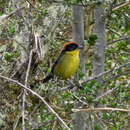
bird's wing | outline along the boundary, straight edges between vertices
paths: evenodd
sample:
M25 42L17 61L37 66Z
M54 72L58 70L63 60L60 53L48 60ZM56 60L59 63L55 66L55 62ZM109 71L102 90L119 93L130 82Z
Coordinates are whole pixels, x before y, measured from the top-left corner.
M60 61L65 52L66 51L62 51L59 56L55 62L52 67L51 72L44 80L43 78L43 83L44 83L51 79L52 77L53 79L54 74L54 70L56 66Z
M64 49L60 54L59 56L53 65L51 71L51 73L53 73L56 66L60 61L65 52Z

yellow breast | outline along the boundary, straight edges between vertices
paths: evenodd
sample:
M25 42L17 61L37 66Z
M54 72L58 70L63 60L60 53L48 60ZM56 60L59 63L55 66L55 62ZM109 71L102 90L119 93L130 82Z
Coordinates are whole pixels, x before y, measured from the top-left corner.
M77 49L73 51L69 51L65 52L65 53L62 57L58 64L56 66L54 70L54 74L55 74L61 78L63 79L67 79L71 77L77 70L79 66L80 61L79 56L79 50Z

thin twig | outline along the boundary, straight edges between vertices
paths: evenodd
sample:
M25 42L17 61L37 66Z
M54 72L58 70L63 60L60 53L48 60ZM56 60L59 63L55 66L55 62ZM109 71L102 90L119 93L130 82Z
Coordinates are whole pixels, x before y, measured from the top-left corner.
M107 79L103 81L104 84L108 82L106 81L109 81L119 77L123 75L129 75L130 73L129 69L128 72L123 72L119 74L112 76L109 77L111 78L107 78Z
M114 31L108 27L105 28L108 29L109 32L116 34L116 35L121 37L121 35L115 31Z
M108 42L106 45L108 46L114 43L124 40L130 39L130 36L127 36L120 38L116 40Z
M41 55L43 55L40 53L42 52L41 48L42 50L41 45L39 41L39 34L36 32L34 32L35 42L35 49L38 55L38 58L41 59Z
M31 50L30 53L28 66L26 74L25 83L26 88L27 86L29 74L30 69L31 65L32 58L33 50Z
M25 107L26 95L26 91L24 88L23 92L22 103L22 130L25 130ZM28 79L30 68L31 67L32 55L33 51L31 50L30 52L29 61L26 73L25 82L25 87L27 87Z
M44 14L36 8L29 0L25 0L37 13Z
M112 9L114 11L115 11L126 6L130 5L130 1L126 2Z
M83 4L79 2L78 4L76 3L77 4L71 3L69 1L69 5L74 5L79 6L88 7L89 5L89 7L97 4L98 3L94 2L90 4L88 3L83 5ZM47 2L51 3L55 3L64 4L64 1L54 0L44 0ZM67 3L66 2L66 4L67 4Z
M63 13L60 18L57 22L58 23L53 24L52 28L50 32L51 32L48 36L48 38L52 37L53 39L54 35L54 34L58 26L63 20L65 16L65 13L68 8L66 7L63 12Z
M115 5L117 1L118 0L113 0L113 2L109 5L108 10L106 14L106 16L107 16L111 15L112 11L112 9Z
M24 88L22 96L22 130L25 130L25 107L26 95L26 90Z
M119 111L126 112L130 112L130 109L125 109L115 108L105 107L103 108L95 108L81 109L72 109L72 112L81 112L82 110L82 112L95 111Z
M20 116L19 114L16 120L16 122L14 122L13 126L13 130L16 130L20 117L21 119L21 114Z
M14 14L15 14L19 11L24 9L25 7L26 6L19 8L16 10L12 12L8 15L7 16L6 18L8 18L12 16Z
M67 130L71 130L70 129L63 120L53 109L54 108L50 108L52 107L46 102L44 98L39 95L39 94L27 87L21 83L17 81L7 77L0 75L0 78L7 80L16 84L21 87L25 89L40 99L52 113L56 116L63 125Z
M74 95L74 99L75 98L80 102L83 104L88 106L88 104L80 99L80 98L75 95L76 94L71 93L72 95L73 97Z
M98 78L113 71L115 71L121 69L121 68L126 66L130 64L130 62L128 62L116 68L114 68L112 69L99 74L99 75L93 77L89 79L84 82L81 83L85 83Z
M28 4L29 2L29 5L35 9L35 7L29 0L25 0Z
M120 87L118 86L114 88L110 90L109 90L102 95L96 98L96 100L98 100L106 96L114 91ZM128 88L130 84L129 82L125 87L122 88Z

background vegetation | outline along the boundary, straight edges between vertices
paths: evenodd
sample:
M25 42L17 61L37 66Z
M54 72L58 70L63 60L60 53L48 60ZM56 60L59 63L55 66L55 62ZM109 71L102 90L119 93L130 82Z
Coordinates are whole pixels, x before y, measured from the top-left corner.
M74 117L76 109L77 111L84 109L86 116L84 116L85 120L85 124L88 130L130 130L130 15L130 2L126 0L110 0L106 1L92 0L67 0L63 1L55 0L0 0L0 130L21 130L19 129L27 130L58 130L67 129L56 115L58 114L67 126L71 129L77 130L73 123L76 119ZM84 30L83 42L84 48L83 55L85 71L82 68L78 70L77 75L69 82L55 79L45 84L42 84L42 79L50 72L50 68L56 59L59 53L61 48L66 41L71 41L74 36L75 31L72 31L72 25L76 22L80 22L80 20L73 21L73 16L72 11L74 11L74 6L82 8L84 12L83 18ZM94 31L96 20L95 8L102 4L102 9L104 10L102 18L105 22L105 42L104 46L105 50L104 54L105 59L103 68L103 72L96 75L93 69L95 65L98 71L98 65L93 62L95 58L95 52L100 31L95 34ZM34 91L43 97L43 101L40 100L35 93L23 90L22 85L18 83L22 83L26 87ZM56 112L55 114L44 103L44 98L47 104ZM102 91L101 95L97 95L98 90ZM104 110L104 106L108 108L108 110ZM102 77L101 81L102 83L99 82L100 77ZM97 110L96 108L102 108L101 110ZM78 107L76 105L78 102Z

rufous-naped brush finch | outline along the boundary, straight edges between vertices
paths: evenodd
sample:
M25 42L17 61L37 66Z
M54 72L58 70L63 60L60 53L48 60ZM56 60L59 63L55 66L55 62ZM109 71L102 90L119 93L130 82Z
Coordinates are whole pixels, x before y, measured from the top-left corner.
M44 79L43 78L43 83L47 82L49 80L55 76L53 75L55 75L61 78L62 79L66 80L70 78L77 70L79 66L80 62L79 53L79 49L83 48L75 42L67 42L63 47L61 52L55 63L53 65L51 69L51 71L49 75Z

